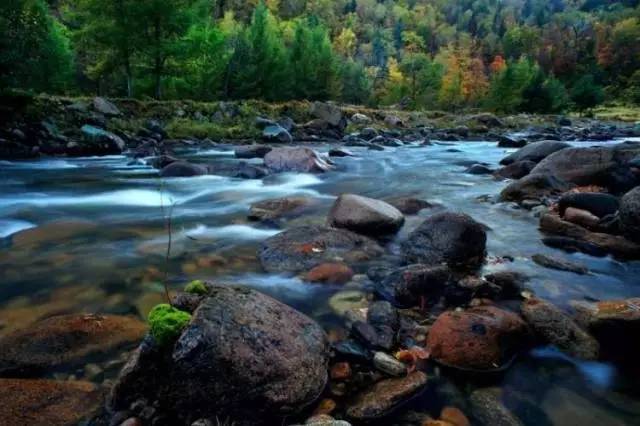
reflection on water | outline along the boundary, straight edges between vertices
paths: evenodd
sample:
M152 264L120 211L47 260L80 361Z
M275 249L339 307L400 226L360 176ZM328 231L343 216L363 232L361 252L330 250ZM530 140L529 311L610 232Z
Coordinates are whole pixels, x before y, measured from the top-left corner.
M441 204L447 209L466 212L489 227L488 255L495 257L508 255L516 259L509 267L533 277L528 286L538 295L563 306L571 299L628 297L640 295L640 263L620 263L610 258L595 258L582 254L567 254L543 246L532 214L508 204L493 204L482 200L482 196L497 194L505 184L488 176L464 175L465 162L484 162L495 168L506 151L489 142L456 144L457 152L450 152L451 146L405 147L378 152L354 149L358 157L336 159L338 171L324 175L284 174L260 180L243 180L217 176L160 180L153 169L140 165L128 165L129 159L120 156L16 162L0 161L0 335L52 314L79 312L133 313L144 317L152 306L162 300L162 280L167 237L161 208L172 205L173 249L169 266L171 285L175 288L194 278L244 284L260 289L329 325L338 323L326 304L337 288L311 285L297 278L264 274L256 258L256 249L262 240L282 230L277 227L306 223L322 223L334 197L346 191L380 199L409 195ZM539 350L515 364L504 378L505 389L511 389L546 414L553 424L577 424L568 420L573 406L582 410L580 425L624 424L640 413L636 399L622 396L632 388L610 366L596 363L578 363L550 350ZM258 225L245 219L251 203L267 199L295 195L318 198L308 214L284 224ZM537 252L589 265L594 274L583 276L536 267L529 258ZM184 154L195 161L217 163L234 161L231 149L218 149ZM421 222L421 217L410 217L397 239L402 239ZM526 414L530 424L541 424L534 414ZM490 263L486 269L501 269L506 265Z

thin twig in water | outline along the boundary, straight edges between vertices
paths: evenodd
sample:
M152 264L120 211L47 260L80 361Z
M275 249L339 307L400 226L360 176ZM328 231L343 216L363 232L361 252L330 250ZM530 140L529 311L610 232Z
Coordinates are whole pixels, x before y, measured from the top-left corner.
M168 238L167 247L165 255L163 285L168 305L172 305L168 287L169 267L172 244L172 216L175 203L171 201L167 211L165 211L164 200L164 183L161 179L160 184L160 206Z

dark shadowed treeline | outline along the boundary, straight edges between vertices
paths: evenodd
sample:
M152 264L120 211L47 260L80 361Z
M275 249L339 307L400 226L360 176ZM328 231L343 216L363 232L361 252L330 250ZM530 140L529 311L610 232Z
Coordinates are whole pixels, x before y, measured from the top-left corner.
M257 98L272 101L295 99L331 99L350 103L399 106L408 108L456 110L479 107L502 112L559 112L569 109L586 110L608 99L640 104L640 1L576 0L273 0L261 1L211 0L4 0L0 6L0 84L5 87L76 95L97 93L110 96L165 99L186 98L204 100Z

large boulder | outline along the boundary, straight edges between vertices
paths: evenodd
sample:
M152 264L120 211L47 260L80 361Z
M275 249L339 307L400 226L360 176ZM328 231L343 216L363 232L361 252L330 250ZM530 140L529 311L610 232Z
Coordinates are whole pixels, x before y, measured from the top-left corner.
M556 152L570 147L570 145L566 143L557 141L541 141L539 142L531 143L522 148L501 160L500 164L507 165L521 161L531 161L538 163L550 155Z
M263 268L269 272L302 272L307 271L323 263L332 262L341 262L352 263L373 258L382 254L382 249L374 240L347 230L318 226L303 226L290 229L274 236L263 242L258 254Z
M111 102L101 97L95 97L93 100L93 107L95 111L100 113L106 116L117 116L121 114L118 108Z
M571 148L554 153L543 160L532 170L531 174L553 175L562 180L579 185L598 185L607 187L613 192L625 192L640 183L630 170L630 163L634 157L640 153L640 144L625 143L614 147Z
M113 154L119 154L127 147L123 139L116 135L103 129L89 125L85 125L81 127L81 132L86 143L94 147L93 149L96 153Z
M518 180L513 182L502 190L500 197L502 201L520 201L526 199L540 199L547 196L561 194L573 188L573 185L559 179L552 175L534 174L530 174Z
M545 343L553 345L564 352L573 357L589 360L594 360L598 358L599 352L599 345L595 338L581 328L567 315L558 308L550 303L536 298L530 298L523 303L521 311L524 318L538 337Z
M565 212L568 208L574 208L587 211L600 218L616 213L619 208L619 202L617 198L609 194L603 193L584 193L571 193L565 194L559 199L558 206L560 214L564 216Z
M142 346L125 367L112 391L109 406L115 410L126 408L133 402L141 398L157 402L157 406L188 424L200 418L230 418L247 421L239 424L280 424L276 419L290 414L309 405L320 395L326 385L329 349L326 335L319 325L303 314L259 292L245 288L222 285L209 286L208 295L195 311L191 321L172 346L162 348L162 357L153 357L153 349Z
M597 302L572 302L572 306L576 312L575 318L578 323L592 334L600 343L601 350L604 357L614 359L631 366L638 372L637 359L640 354L640 311L640 298L631 298L618 300L609 300Z
M312 104L310 111L311 115L329 124L329 125L342 130L346 127L347 121L341 109L337 106L329 103L319 102L317 101Z
M0 339L0 377L32 377L47 372L76 367L90 357L94 358L112 355L120 349L139 343L146 331L146 325L133 317L106 315L80 315L56 316L40 321L25 329L21 329L7 335Z
M299 147L275 148L264 156L264 164L271 170L275 172L296 172L313 173L330 171L333 167L329 162L320 156L317 152L310 148Z
M419 263L427 265L437 265L445 263L452 267L459 266L477 266L483 261L486 250L486 233L483 226L467 215L448 212L444 212L427 218L419 227L410 234L408 240L403 243L401 248L404 259L408 263Z
M620 224L625 236L639 243L640 243L640 186L629 192L622 198L620 206Z
M64 381L44 380L4 379L0 380L0 423L6 426L40 425L61 426L83 424L93 418L101 409L103 401L103 395L99 388L91 383L80 381Z
M526 333L526 324L517 314L491 306L473 308L462 312L448 311L440 315L429 331L427 342L427 347L433 359L444 365L466 370L493 370L506 366L522 347Z
M160 176L165 177L187 177L200 176L208 174L208 169L204 166L184 161L176 161L169 164L162 168L160 172Z
M274 142L286 144L289 144L293 142L293 139L289 131L284 128L278 124L268 126L264 129L262 133L262 137L265 141L270 142Z
M339 228L344 228L359 233L372 236L379 236L396 233L404 223L404 216L400 211L391 205L383 201L352 194L343 194L337 199L329 213L328 218L328 225Z

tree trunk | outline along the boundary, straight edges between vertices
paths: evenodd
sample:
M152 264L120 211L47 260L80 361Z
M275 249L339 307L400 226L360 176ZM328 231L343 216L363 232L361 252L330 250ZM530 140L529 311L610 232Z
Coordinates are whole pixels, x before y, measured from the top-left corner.
M133 95L133 79L130 62L128 58L125 63L126 85L127 83L127 97L132 99Z

